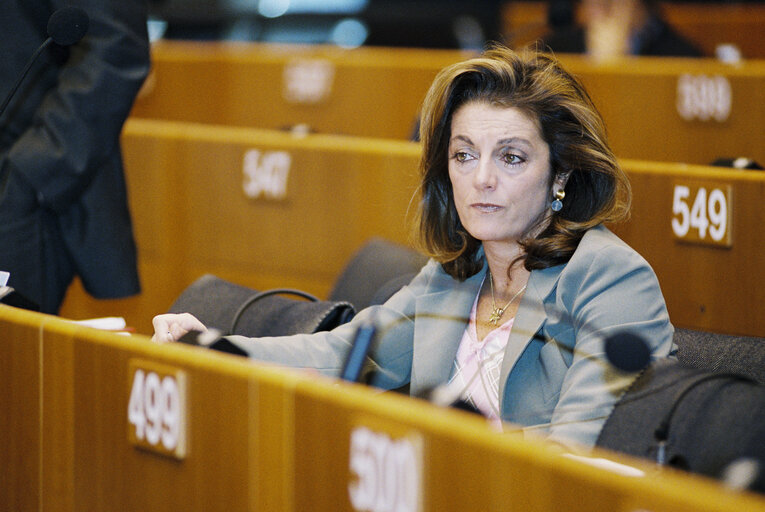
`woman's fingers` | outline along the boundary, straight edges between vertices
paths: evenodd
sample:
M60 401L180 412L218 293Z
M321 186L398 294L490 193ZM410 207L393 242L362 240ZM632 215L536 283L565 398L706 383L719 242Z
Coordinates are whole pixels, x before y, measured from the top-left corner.
M152 340L158 343L163 343L176 341L188 332L193 330L203 332L207 330L206 326L194 316L188 313L182 313L180 314L164 314L155 316L152 321L154 329L154 333Z

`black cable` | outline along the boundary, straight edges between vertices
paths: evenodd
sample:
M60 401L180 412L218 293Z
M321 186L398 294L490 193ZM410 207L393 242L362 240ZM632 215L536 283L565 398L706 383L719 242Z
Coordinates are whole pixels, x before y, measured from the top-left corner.
M687 394L701 384L708 381L718 379L734 379L749 382L755 382L754 380L739 374L727 372L723 373L709 373L695 380L687 385L676 394L673 400L672 406L654 432L654 438L657 444L656 462L661 465L666 465L666 444L668 439L671 422L680 404Z
M290 294L299 296L307 299L312 302L316 302L320 301L317 297L309 293L298 289L286 288L277 288L256 293L250 297L238 308L233 317L229 333L234 334L239 321L248 307L252 305L255 302L265 297L277 294Z
M53 42L53 38L48 37L40 47L39 46L30 59L8 95L6 97L0 109L0 117L4 111L13 97L39 55L39 54Z

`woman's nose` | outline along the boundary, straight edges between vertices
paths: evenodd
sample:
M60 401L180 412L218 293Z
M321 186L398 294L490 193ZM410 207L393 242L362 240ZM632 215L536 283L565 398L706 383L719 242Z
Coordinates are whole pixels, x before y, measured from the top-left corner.
M485 158L480 158L478 164L474 178L474 183L477 188L482 189L492 189L496 187L497 183L497 175L496 170L493 166L491 159Z

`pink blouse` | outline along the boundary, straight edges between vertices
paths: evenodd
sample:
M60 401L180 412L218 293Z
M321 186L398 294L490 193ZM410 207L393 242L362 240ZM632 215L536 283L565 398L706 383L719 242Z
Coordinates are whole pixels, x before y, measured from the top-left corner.
M495 424L501 425L499 409L499 385L500 373L506 345L507 345L514 318L490 332L482 341L478 341L476 322L478 295L471 309L469 321L460 343L455 360L455 367L448 388L462 390L459 396L473 405Z

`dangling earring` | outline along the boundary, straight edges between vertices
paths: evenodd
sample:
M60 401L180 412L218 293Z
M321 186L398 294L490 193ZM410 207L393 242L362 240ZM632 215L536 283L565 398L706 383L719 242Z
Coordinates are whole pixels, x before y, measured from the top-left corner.
M562 201L565 196L565 192L562 188L555 192L555 199L552 201L551 206L552 211L557 212L561 210L563 205Z

